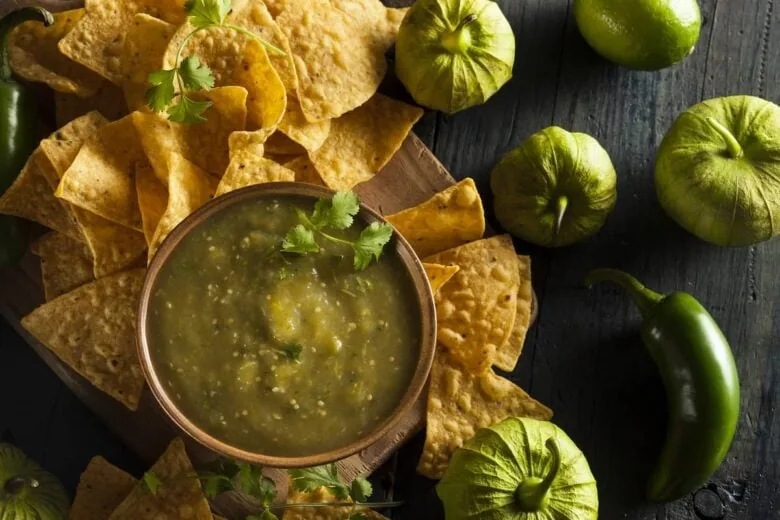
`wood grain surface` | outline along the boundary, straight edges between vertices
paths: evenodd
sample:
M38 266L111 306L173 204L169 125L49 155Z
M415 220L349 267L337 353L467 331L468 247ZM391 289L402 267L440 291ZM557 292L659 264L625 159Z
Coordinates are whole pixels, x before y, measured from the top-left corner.
M571 14L572 0L497 0L516 33L517 53L513 80L485 105L451 116L428 112L414 131L456 178L471 176L477 180L491 216L489 172L499 157L531 134L552 124L594 135L610 153L618 172L619 203L600 234L582 244L559 250L537 248L518 241L518 250L532 255L540 312L517 369L510 377L555 411L555 420L583 449L599 483L601 518L608 520L771 520L780 518L780 313L779 240L745 248L719 248L701 242L676 226L661 210L654 191L653 174L655 150L675 117L687 107L710 97L747 93L780 102L780 8L775 0L699 0L704 19L700 42L694 54L680 65L655 73L629 71L609 64L595 54L579 35ZM672 504L648 504L642 500L643 486L662 445L666 420L664 391L656 371L638 337L640 318L623 294L605 287L587 292L580 282L589 268L603 266L625 268L659 291L685 290L697 296L720 323L733 347L742 383L742 413L734 445L722 467L702 489ZM419 435L385 466L390 497L405 500L405 507L391 513L392 518L440 520L444 516L432 482L414 473L424 438ZM404 95L402 87L390 77L383 88L397 95ZM407 5L411 2L387 0L388 5ZM0 11L10 4L0 0Z

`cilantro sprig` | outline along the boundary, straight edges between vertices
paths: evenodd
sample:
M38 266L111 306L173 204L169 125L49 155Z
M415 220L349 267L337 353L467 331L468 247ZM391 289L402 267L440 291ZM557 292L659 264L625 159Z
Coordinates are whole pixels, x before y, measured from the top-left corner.
M358 196L349 190L335 193L331 200L323 199L318 200L310 216L298 208L297 212L301 223L292 228L286 235L282 243L282 251L287 253L306 254L319 252L321 248L316 239L317 236L333 242L348 245L353 249L354 255L353 264L355 271L361 271L368 267L372 261L378 261L386 244L391 240L393 227L385 223L373 222L363 230L355 241L340 238L326 232L326 230L343 230L351 227L360 208Z
M288 508L306 508L349 507L352 511L345 520L367 520L367 516L356 508L387 508L400 506L402 502L367 502L373 491L369 481L362 477L356 477L349 485L341 480L335 464L331 464L303 469L288 470L292 489L301 492L311 492L323 486L337 501L337 502L272 504L277 495L274 481L263 475L262 468L230 459L219 459L194 475L186 475L164 481L152 471L146 472L143 476L142 481L150 493L157 495L159 488L166 483L180 479L195 479L199 481L206 497L212 499L221 494L230 491L237 491L254 498L259 502L261 509L259 513L248 516L244 520L280 520L272 510L282 510Z
M227 23L226 19L232 8L232 0L188 0L185 5L189 23L193 26L193 30L184 37L179 45L173 69L164 69L151 73L148 77L149 88L146 92L147 105L155 112L167 112L169 120L185 124L200 124L207 121L203 114L213 104L208 100L200 101L193 99L189 93L213 88L215 83L213 74L209 67L201 62L199 56L189 56L182 58L182 52L188 41L200 31L215 27L226 27L256 39L274 53L285 55L283 51L265 40L255 33L237 25ZM177 87L179 95L176 101Z

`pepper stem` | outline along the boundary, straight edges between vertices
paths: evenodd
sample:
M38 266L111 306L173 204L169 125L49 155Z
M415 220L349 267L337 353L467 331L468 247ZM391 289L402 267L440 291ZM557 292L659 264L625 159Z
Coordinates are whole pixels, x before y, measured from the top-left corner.
M597 283L606 282L611 282L616 284L628 291L643 317L647 317L656 304L662 300L664 296L645 287L637 279L626 273L615 269L595 269L586 276L585 285L589 288Z
M549 437L545 443L546 448L550 451L552 458L551 468L549 472L543 479L536 477L530 477L523 480L516 489L515 493L515 497L518 507L522 510L528 512L533 512L541 510L547 502L550 489L558 474L560 468L561 462L560 450L556 440Z
M11 80L12 72L8 50L10 35L13 29L24 22L31 21L37 21L43 23L46 28L54 23L53 15L45 9L38 7L25 7L9 14L0 20L0 80L5 81Z
M556 218L554 232L554 236L557 236L560 232L562 224L566 211L568 207L568 197L561 195L556 200Z
M744 150L733 134L723 125L718 121L712 117L708 117L706 120L718 133L726 143L729 154L733 159L738 159L744 156Z

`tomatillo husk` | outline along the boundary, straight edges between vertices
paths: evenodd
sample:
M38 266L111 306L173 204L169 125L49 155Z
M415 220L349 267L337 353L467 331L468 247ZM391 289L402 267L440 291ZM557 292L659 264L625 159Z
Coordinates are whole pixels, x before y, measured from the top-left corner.
M569 245L589 238L603 226L617 199L617 176L609 155L594 138L582 133L572 133L558 127L549 127L529 137L526 141L503 157L491 173L491 186L494 196L495 214L502 226L514 236L542 246L556 247Z
M497 4L489 0L418 0L409 10L400 27L396 43L396 73L416 102L423 106L448 113L453 113L485 102L511 78L515 52L515 39L511 26Z
M703 240L722 246L740 246L753 244L770 239L780 233L780 107L768 101L752 96L735 96L708 100L694 106L678 117L665 137L658 151L655 174L656 188L661 206L681 226Z

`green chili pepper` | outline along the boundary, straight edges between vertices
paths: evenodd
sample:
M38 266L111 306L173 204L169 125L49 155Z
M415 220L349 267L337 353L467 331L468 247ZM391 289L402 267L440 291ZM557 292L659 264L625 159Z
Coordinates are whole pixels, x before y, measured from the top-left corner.
M677 499L697 489L709 479L722 462L730 447L738 421L739 409L739 383L737 370L729 344L715 320L693 296L684 292L675 292L665 296L649 290L629 274L609 269L598 269L591 272L585 280L587 286L606 281L615 283L626 289L633 298L644 320L640 336L658 367L666 390L669 417L666 441L659 460L648 482L647 495L651 501L665 502Z
M11 69L8 48L11 31L20 24L29 21L38 21L49 27L54 21L52 14L44 9L36 7L28 7L12 12L0 21L0 160L0 194L6 191L13 183L37 145L37 109L37 102L32 93L15 81ZM27 244L25 223L14 217L3 215L0 219L0 265L6 266L16 264L23 254Z

